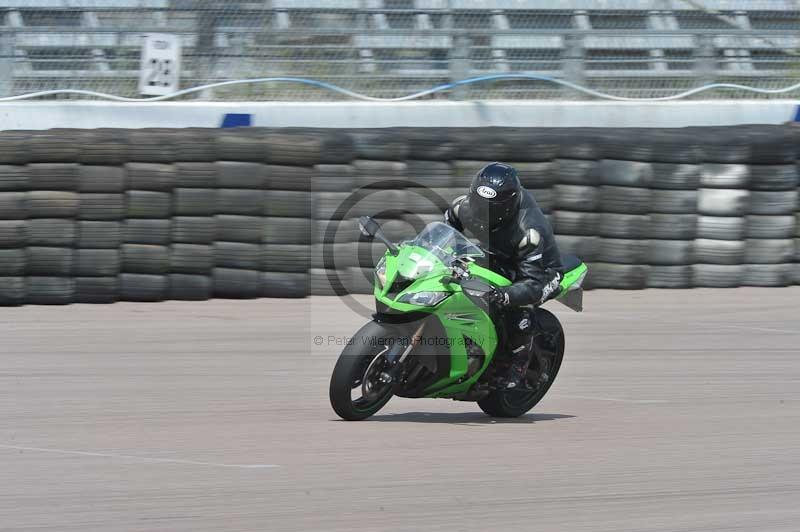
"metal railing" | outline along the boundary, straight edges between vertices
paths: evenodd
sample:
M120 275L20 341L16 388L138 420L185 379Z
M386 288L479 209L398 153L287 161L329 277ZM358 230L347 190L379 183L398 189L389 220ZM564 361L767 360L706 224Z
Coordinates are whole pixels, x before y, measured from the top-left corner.
M499 74L546 75L620 97L659 98L711 83L733 83L771 89L795 85L800 79L800 1L781 0L739 2L736 11L721 10L737 2L652 0L652 9L641 8L649 2L619 0L607 2L614 10L592 10L593 3L574 0L558 3L558 9L546 8L554 3L535 0L493 3L462 0L291 0L253 1L169 0L35 0L0 1L0 97L53 89L80 89L136 97L142 33L161 32L180 34L183 47L181 87L187 87L238 79L287 76L310 78L373 97L395 98L460 79ZM430 98L511 99L569 99L590 97L566 86L528 79L512 79L470 85L436 93ZM185 98L232 100L326 100L348 97L313 87L274 83L233 85L194 93ZM737 90L712 90L696 94L695 98L770 97ZM798 97L797 91L773 97Z

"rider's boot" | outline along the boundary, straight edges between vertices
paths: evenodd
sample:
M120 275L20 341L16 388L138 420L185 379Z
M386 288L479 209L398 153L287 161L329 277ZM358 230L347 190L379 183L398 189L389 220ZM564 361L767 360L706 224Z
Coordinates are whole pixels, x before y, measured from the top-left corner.
M529 342L518 347L512 351L511 361L510 365L504 375L502 375L498 383L498 388L507 391L521 391L525 392L535 390L528 385L527 375L527 371L531 361L532 349L532 344Z

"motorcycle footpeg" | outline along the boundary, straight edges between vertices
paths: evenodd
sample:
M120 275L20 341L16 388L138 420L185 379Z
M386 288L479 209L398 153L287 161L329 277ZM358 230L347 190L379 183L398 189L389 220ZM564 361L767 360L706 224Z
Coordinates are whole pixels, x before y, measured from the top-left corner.
M527 385L517 387L511 388L503 388L502 391L509 393L530 393L538 390Z
M508 388L506 383L499 383L488 386L491 391L508 392L514 392L527 393L536 391L536 388L531 387L528 383L512 388Z

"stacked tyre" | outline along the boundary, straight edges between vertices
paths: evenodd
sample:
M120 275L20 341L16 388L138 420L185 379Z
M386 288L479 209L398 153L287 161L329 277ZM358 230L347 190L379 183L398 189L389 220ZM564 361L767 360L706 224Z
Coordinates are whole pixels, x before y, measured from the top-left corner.
M317 165L312 182L313 220L313 242L311 253L309 275L310 291L311 295L341 295L347 293L346 280L353 257L353 244L358 238L357 225L349 216L353 201L353 191L355 187L355 168L351 165Z
M561 252L575 254L591 264L586 286L608 288L770 286L800 285L800 207L798 203L797 128L778 126L610 130L599 128L543 129L480 128L476 129L401 128L349 130L242 128L230 130L185 129L13 131L0 133L0 304L141 301L222 297L302 297L308 294L372 293L374 267L386 248L361 238L356 222L360 215L376 216L389 240L400 241L412 237L431 221L439 220L452 200L465 193L477 170L496 159L512 163L554 225Z
M652 198L649 231L650 240L647 258L649 266L647 281L647 287L656 288L687 288L692 286L692 265L694 261L694 241L696 234L698 217L697 212L698 193L697 189L700 177L700 165L692 163L657 162L652 164Z
M18 132L0 134L0 304L106 303L116 301L158 301L166 299L207 299L211 297L305 297L308 293L308 275L313 229L310 192L314 165L347 162L353 158L352 141L333 132L253 129L232 131L200 130L121 130Z
M75 281L73 274L79 205L78 180L78 166L75 162L80 139L62 140L57 133L15 132L3 133L0 142L6 144L0 151L0 249L0 304L13 305L27 302L44 303L69 303L75 298Z
M404 162L408 154L408 144L398 130L391 129L346 131L353 142L354 158L346 165L317 165L312 183L314 236L309 273L311 295L341 295L368 291L379 247L375 242L360 241L357 218L362 215L376 216L380 221L402 219L403 211L406 166Z
M796 223L798 175L795 163L796 149L793 136L774 128L745 126L740 128L711 128L703 131L705 163L702 168L698 206L699 214L694 271L694 285L700 287L766 286L784 286L791 283L795 248L793 240Z
M559 158L553 162L553 167L556 184L553 190L555 211L551 220L561 254L574 254L592 265L592 270L599 259L598 248L598 226L600 218L599 203L599 173L600 163L595 160L589 160L566 158Z
M751 165L750 170L750 197L748 213L745 223L745 263L742 284L746 286L785 286L794 282L794 263L796 259L796 206L798 202L798 177L796 164L783 164L781 165Z

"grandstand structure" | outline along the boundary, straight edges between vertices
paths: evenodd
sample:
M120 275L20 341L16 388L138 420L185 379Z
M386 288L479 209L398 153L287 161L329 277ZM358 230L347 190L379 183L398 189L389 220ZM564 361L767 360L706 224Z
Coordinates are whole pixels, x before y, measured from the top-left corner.
M730 82L766 88L784 87L800 81L800 0L256 0L0 0L0 97L50 89L85 89L136 97L142 35L153 31L179 34L183 45L181 87L235 79L278 76L292 76L316 79L375 97L398 97L457 79L496 74L534 74L568 80L601 91L628 97L661 97L712 82ZM544 81L511 80L482 83L437 95L441 98L579 98L575 91ZM191 99L262 100L338 99L344 97L324 90L283 83L266 83L215 89L192 95ZM697 97L755 97L752 93L713 90ZM780 97L798 97L798 91Z

